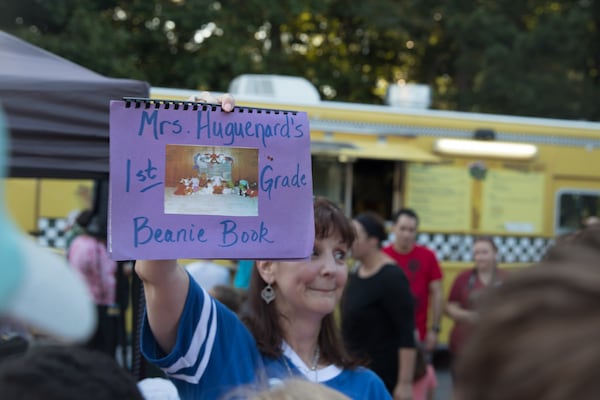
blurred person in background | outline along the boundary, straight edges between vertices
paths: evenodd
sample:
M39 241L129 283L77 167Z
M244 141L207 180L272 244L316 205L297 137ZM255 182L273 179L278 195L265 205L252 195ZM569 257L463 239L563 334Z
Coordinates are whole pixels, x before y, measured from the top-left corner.
M231 285L231 273L229 268L224 265L219 264L211 260L196 260L185 265L185 268L199 285L208 290L218 285Z
M249 286L252 269L254 266L254 260L238 260L236 271L234 277L233 285L237 288L247 290Z
M415 380L413 384L413 400L433 400L435 397L435 393L438 383L436 374L432 364L427 362L424 351L418 347L415 366Z
M416 243L419 222L419 218L415 211L406 207L397 211L392 218L394 224L392 230L394 241L383 249L384 253L390 256L402 270L408 279L414 297L415 313L415 321L419 336L419 340L423 343L429 359L436 348L442 314L443 297L442 284L442 272L435 254L427 248ZM428 317L431 308L431 318ZM428 321L430 321L430 325L428 329Z
M246 300L247 294L245 290L239 289L234 287L230 285L216 285L211 288L208 292L212 297L220 302L232 311L238 315L242 312L242 308Z
M478 299L485 291L498 286L505 280L507 274L505 270L499 269L497 265L497 248L491 236L479 236L474 239L473 246L473 253L474 267L459 273L453 281L445 308L445 313L454 323L450 334L449 349L452 359L455 360L459 355L463 345L467 340L472 327L476 324L478 317L476 306Z
M121 311L116 300L117 262L111 259L106 246L107 230L106 221L101 221L99 217L90 210L83 210L76 219L77 223L84 231L73 239L67 255L68 262L85 280L96 305L98 317L98 325L94 335L87 344L89 348L102 351L114 358L117 345L119 316Z
M411 399L415 364L415 332L413 299L406 276L394 261L381 251L381 244L387 237L384 222L376 213L366 212L356 216L353 221L357 234L357 238L352 247L352 256L358 263L358 268L350 274L341 303L342 331L344 339L349 350L358 357L368 359L368 366L382 378L388 390L395 400Z

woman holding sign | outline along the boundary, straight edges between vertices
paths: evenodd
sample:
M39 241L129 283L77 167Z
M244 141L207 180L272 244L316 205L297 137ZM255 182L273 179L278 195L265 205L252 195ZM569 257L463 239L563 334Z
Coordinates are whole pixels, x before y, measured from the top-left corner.
M248 297L249 312L242 323L237 316L212 299L205 290L199 287L175 261L137 261L136 270L144 284L148 313L142 331L142 350L146 358L164 370L178 388L182 399L216 399L241 385L251 384L266 385L298 375L315 382L320 382L355 399L390 399L389 395L382 381L371 371L361 367L346 353L332 314L338 303L347 279L346 257L355 237L354 228L339 208L326 199L317 198L314 203L316 236L313 254L309 260L296 262L258 261L252 274Z
M253 271L248 296L249 311L243 322L233 313L211 298L206 291L196 284L176 261L137 261L136 271L144 283L147 311L142 333L142 351L147 359L163 369L176 385L182 399L218 399L239 387L247 385L270 386L288 378L300 376L314 382L320 382L355 399L391 399L381 379L371 371L359 366L346 352L332 313L338 304L348 276L346 264L347 254L355 239L355 231L351 222L335 204L323 198L317 198L314 202L315 236L314 250L310 259L296 262L258 261ZM225 110L232 110L233 98L221 98ZM209 103L211 97L203 96Z

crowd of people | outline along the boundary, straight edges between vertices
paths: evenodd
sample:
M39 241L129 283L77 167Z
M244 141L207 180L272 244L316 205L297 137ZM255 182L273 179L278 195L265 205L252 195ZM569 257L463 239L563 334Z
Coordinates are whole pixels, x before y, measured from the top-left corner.
M596 266L600 251L600 222L590 219L580 231L557 239L539 263L510 273L498 266L497 247L492 237L478 236L472 241L473 266L456 275L444 299L442 270L434 252L417 243L419 218L415 211L404 207L393 214L390 232L383 217L368 210L349 219L336 203L322 197L313 198L315 238L312 255L307 260L240 260L235 277L229 268L207 261L182 266L177 260L137 260L133 271L143 284L145 311L141 329L141 353L162 371L161 377L138 380L115 360L115 329L110 309L123 313L117 297L118 264L108 257L105 225L88 209L77 217L78 233L71 239L64 261L25 240L0 211L1 250L10 267L0 269L0 328L10 327L46 339L0 353L0 392L5 399L207 399L291 399L358 399L433 400L437 381L433 362L443 313L454 322L449 340L455 400L492 400L594 398L600 395L594 371L600 360L600 352L588 344L600 331L596 310L600 302L600 272ZM232 97L214 98L203 92L203 101L222 103L227 112L235 106ZM32 280L48 276L49 267L53 276L42 285ZM0 131L0 145L7 139Z

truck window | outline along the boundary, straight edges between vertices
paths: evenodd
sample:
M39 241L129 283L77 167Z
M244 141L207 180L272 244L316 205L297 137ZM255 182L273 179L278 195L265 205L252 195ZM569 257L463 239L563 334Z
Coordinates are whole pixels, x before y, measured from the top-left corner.
M559 235L572 232L582 227L585 219L590 216L600 216L600 191L587 191L567 189L558 192L557 195L555 229L555 233Z

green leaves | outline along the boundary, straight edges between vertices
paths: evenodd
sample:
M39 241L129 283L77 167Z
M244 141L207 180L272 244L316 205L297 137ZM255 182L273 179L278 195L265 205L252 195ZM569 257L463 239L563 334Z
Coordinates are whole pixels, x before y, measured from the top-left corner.
M600 6L598 1L494 1L442 0L357 2L348 0L285 0L274 2L255 0L240 1L176 0L56 0L10 0L0 5L0 28L105 75L145 80L156 86L226 91L232 78L244 73L269 73L305 76L320 90L322 99L381 104L388 84L399 80L430 84L434 94L433 108L551 117L600 120L600 108L596 107L600 96L600 59L598 55Z

